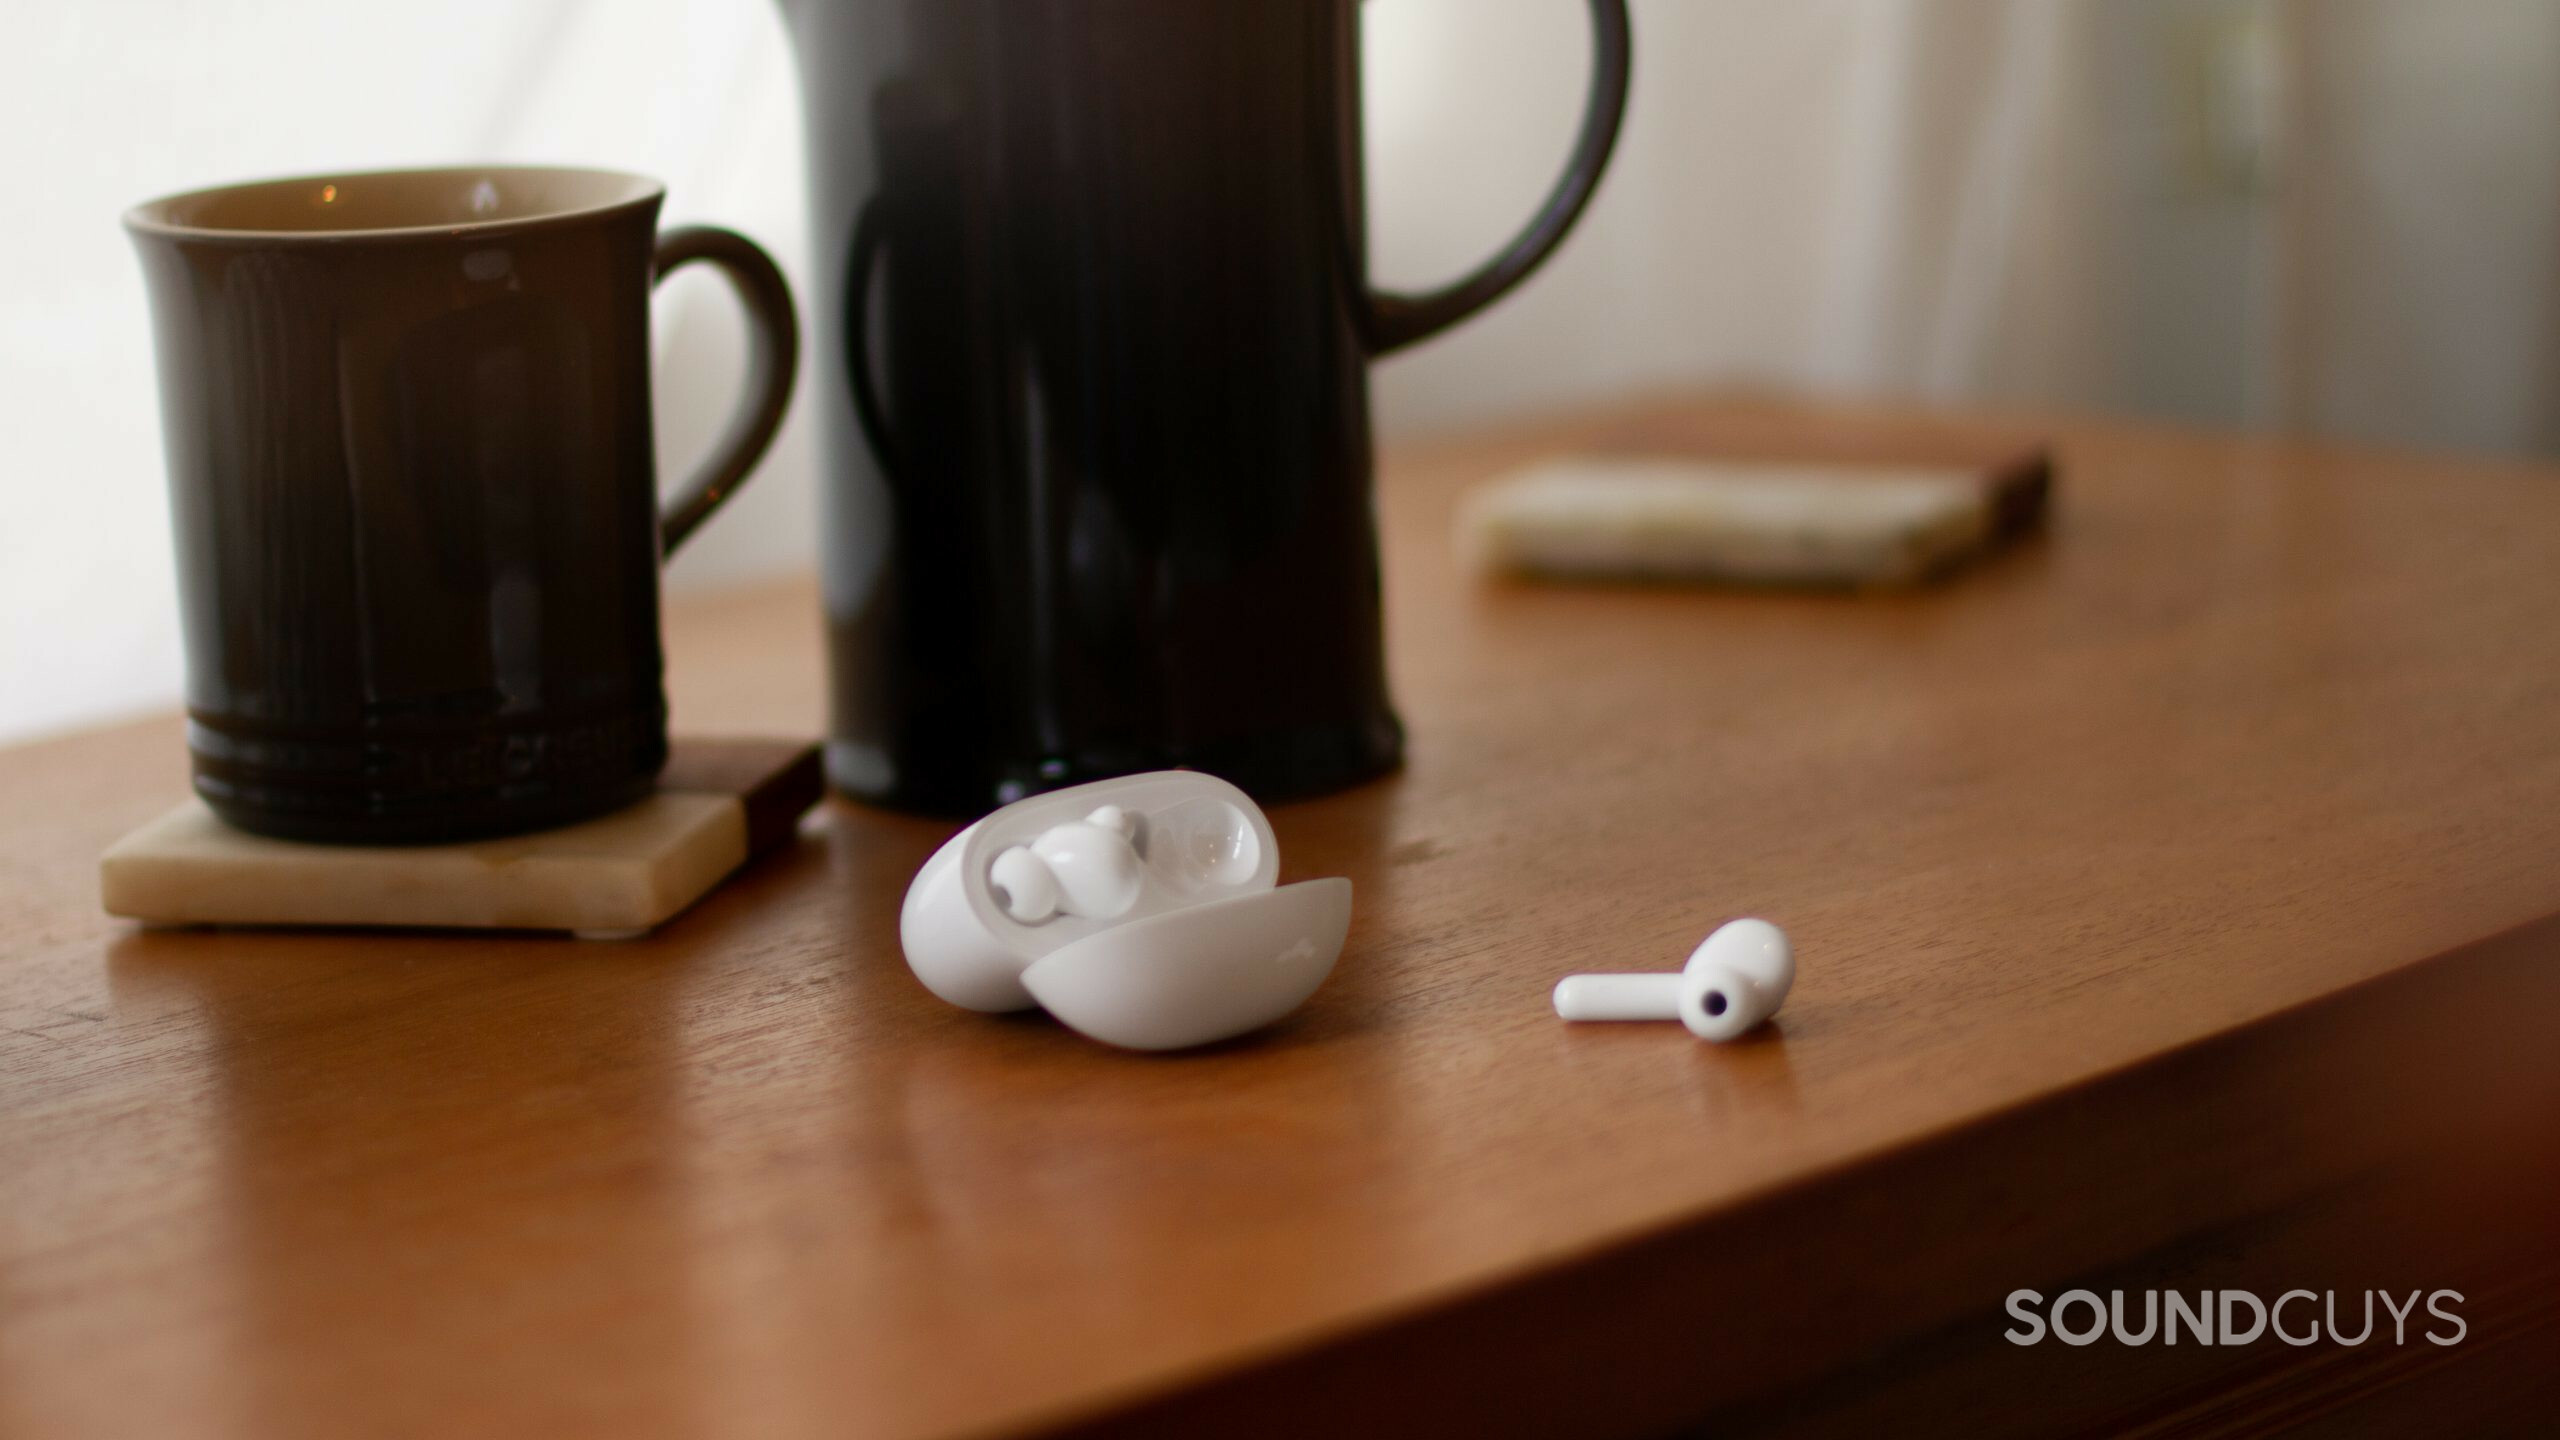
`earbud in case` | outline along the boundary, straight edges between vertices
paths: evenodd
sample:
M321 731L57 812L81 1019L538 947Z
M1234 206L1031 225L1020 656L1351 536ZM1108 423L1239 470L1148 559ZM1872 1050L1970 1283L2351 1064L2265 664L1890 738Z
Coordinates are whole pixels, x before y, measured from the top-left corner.
M1211 1043L1270 1024L1296 1009L1329 975L1348 933L1352 886L1341 877L1277 886L1278 847L1268 818L1241 789L1205 773L1164 771L1107 780L1027 798L986 816L944 844L918 872L902 905L901 941L911 969L936 996L969 1009L999 1013L1038 1006L1088 1037L1133 1050L1169 1050Z

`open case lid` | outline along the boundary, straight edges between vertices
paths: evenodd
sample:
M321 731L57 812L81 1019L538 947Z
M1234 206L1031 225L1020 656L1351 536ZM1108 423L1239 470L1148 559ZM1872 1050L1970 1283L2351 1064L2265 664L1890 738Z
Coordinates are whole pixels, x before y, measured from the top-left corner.
M1107 780L1032 797L991 814L947 842L918 873L901 912L901 938L912 969L938 996L969 1008L997 1011L1040 1005L1089 1036L1134 1048L1163 1049L1205 1043L1267 1024L1294 1009L1329 973L1347 931L1351 886L1338 878L1275 889L1279 856L1269 820L1244 792L1224 780L1197 772L1165 771ZM1041 896L1010 894L1000 873L1038 883ZM1052 876L1067 881L1062 904Z

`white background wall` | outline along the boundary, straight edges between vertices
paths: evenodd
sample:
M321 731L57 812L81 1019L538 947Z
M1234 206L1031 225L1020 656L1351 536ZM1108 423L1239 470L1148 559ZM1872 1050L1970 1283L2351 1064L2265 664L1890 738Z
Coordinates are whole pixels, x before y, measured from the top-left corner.
M2553 452L2560 436L2560 3L2511 0L1637 0L1639 85L1621 156L1600 202L1570 248L1530 290L1435 348L1381 370L1378 392L1391 423L1434 427L1636 387L1751 379L1819 389L2037 401L2421 446ZM1562 0L1371 0L1374 254L1388 278L1409 282L1454 271L1532 204L1565 143L1579 86L1581 7Z
M2560 450L2560 4L2520 0L1637 0L1637 90L1618 164L1581 231L1549 270L1491 314L1380 369L1377 391L1386 434L1440 430L1642 389L1729 381L2132 410L2191 421L2305 429L2404 445ZM145 195L248 176L483 157L613 165L665 177L671 217L732 224L802 271L796 84L770 0L444 0L432 7L275 0L252 6L151 1L21 4L0 13L0 88L13 107L0 141L14 222L0 231L0 419L13 446L0 497L0 739L172 703L179 669L148 335L138 275L114 216ZM1568 145L1589 51L1575 0L1367 0L1373 250L1382 279L1418 288L1473 264L1531 211ZM757 481L672 567L678 588L808 564L815 478L805 425L793 423ZM728 404L740 335L716 281L680 277L659 312L661 454L670 473L703 444Z

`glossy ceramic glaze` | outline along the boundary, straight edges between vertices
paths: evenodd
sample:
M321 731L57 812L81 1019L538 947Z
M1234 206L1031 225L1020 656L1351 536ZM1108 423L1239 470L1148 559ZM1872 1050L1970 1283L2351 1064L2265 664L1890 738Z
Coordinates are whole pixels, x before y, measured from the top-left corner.
M197 791L227 821L272 836L362 842L450 840L530 829L602 812L643 794L667 755L656 593L661 544L650 418L648 295L655 275L686 259L711 259L738 280L760 340L751 404L664 523L672 544L741 479L779 420L796 344L787 292L761 251L726 231L654 232L661 188L639 177L584 171L485 168L286 180L171 197L127 214L152 299L187 658L190 745Z
M826 568L834 695L830 774L843 789L896 804L963 814L1069 782L1183 764L1230 777L1264 800L1337 788L1396 765L1402 738L1384 678L1366 369L1371 354L1453 323L1507 289L1551 249L1591 191L1614 135L1625 75L1624 7L1601 0L1601 80L1569 178L1532 228L1487 269L1433 297L1373 296L1363 259L1356 5L1337 0L787 0L811 127L821 437L829 469Z

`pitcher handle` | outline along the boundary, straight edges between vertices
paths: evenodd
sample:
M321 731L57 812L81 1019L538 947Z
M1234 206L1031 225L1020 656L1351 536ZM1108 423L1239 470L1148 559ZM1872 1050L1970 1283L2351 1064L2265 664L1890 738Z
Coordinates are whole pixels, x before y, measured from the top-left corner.
M1580 132L1562 177L1539 212L1509 246L1477 270L1446 287L1417 296L1374 291L1368 296L1368 349L1379 356L1426 338L1459 322L1506 294L1551 256L1588 204L1610 159L1621 125L1631 77L1631 25L1625 0L1590 0L1594 37L1594 72Z

